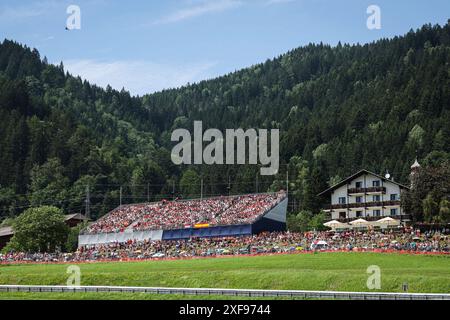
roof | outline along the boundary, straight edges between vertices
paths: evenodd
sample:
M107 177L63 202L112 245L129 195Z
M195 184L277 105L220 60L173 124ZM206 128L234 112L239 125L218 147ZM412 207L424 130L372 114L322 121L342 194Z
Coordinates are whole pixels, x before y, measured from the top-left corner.
M414 164L413 162L413 165L411 165L411 169L420 168L421 166L416 157Z
M14 232L12 228L12 227L9 226L7 227L0 228L0 237L9 236L14 234Z
M388 181L395 184L400 186L400 187L405 189L409 189L410 188L406 186L397 182L386 178L378 174L377 174L365 169L362 169L356 173L344 179L338 183L331 187L318 194L318 196L320 196L328 193L346 184L350 181L364 174L369 174L375 176L379 178L383 181Z
M71 214L65 215L65 219L63 220L67 221L72 219L81 220L89 220L86 216L79 213L74 213L76 214Z
M0 237L9 236L13 235L14 233L13 228L10 226L6 226L8 227L4 227L0 228ZM65 219L63 220L67 221L72 219L83 220L88 220L85 216L79 213L75 213L77 214L73 214L65 215Z

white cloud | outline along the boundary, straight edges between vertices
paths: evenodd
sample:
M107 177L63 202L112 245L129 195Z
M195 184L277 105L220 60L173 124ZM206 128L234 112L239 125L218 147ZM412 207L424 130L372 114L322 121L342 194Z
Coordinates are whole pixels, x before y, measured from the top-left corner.
M0 20L17 20L31 18L41 16L47 14L53 10L57 7L57 3L54 1L41 1L39 2L35 2L31 4L27 5L11 6L4 6L0 7Z
M297 0L268 0L266 3L267 6L273 5L286 3L290 3L295 1Z
M105 88L108 84L112 87L119 90L123 87L132 93L141 95L169 88L175 88L190 83L196 82L211 76L209 73L211 69L216 63L211 62L199 63L188 65L179 65L179 66L160 64L146 61L115 61L111 62L91 60L67 60L64 63L66 69L72 74L80 77L100 86Z
M191 6L174 12L160 19L155 21L154 24L164 24L177 22L188 19L201 16L206 14L213 13L221 12L227 10L238 7L243 3L237 0L205 0Z

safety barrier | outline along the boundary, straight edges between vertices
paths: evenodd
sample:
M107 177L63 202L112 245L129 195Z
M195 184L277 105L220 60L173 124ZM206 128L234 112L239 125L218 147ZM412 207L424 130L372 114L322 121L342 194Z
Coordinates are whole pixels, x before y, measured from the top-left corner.
M79 246L88 245L102 244L115 242L122 243L131 240L139 241L148 240L162 240L163 230L149 230L147 231L136 231L116 233L106 233L87 235L79 235Z
M162 240L174 240L187 239L195 237L228 237L247 236L252 234L252 224L245 224L243 225L238 225L216 226L209 227L203 228L189 228L170 230L164 230Z
M293 290L269 290L247 289L230 289L208 288L175 288L153 287L134 287L112 286L78 286L80 287L60 286L0 285L0 292L77 292L86 293L90 292L125 293L173 294L184 295L217 295L234 296L257 297L279 297L294 298L317 299L335 299L358 300L450 300L450 294L434 293L400 293L378 292L355 292L333 291L315 291Z

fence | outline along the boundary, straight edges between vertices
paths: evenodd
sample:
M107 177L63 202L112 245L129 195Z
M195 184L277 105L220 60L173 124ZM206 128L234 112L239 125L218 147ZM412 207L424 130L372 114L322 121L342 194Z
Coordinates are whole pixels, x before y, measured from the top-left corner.
M115 233L106 233L87 235L79 235L79 246L88 245L103 244L107 243L116 242L122 243L131 240L141 241L146 240L162 240L163 230L149 230L147 231L138 231Z
M110 286L82 286L78 287L60 286L44 286L12 285L0 285L0 292L79 292L86 293L90 292L94 293L98 292L117 293L138 293L161 294L196 295L216 295L254 297L277 297L296 298L319 299L335 299L358 300L450 300L450 294L432 293L398 293L376 292L360 292L326 291L281 290L236 289L195 288L174 288L152 287L132 287Z

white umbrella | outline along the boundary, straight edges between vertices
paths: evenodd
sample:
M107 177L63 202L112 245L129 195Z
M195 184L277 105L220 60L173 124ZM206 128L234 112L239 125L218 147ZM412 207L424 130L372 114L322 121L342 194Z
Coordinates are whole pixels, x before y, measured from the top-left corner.
M331 220L333 221L329 221L323 224L323 225L331 228L335 228L340 226L344 224L336 220Z
M386 217L376 221L377 224L381 225L394 226L398 226L400 225L400 221L392 218L390 217Z
M347 229L351 227L348 224L340 222L336 220L334 220L324 223L324 227L325 226L332 228L333 230L340 229Z
M370 226L372 224L366 220L362 219L356 219L349 223L354 227L359 228L366 228Z
M351 225L357 227L366 227L370 225L370 223L369 222L365 220L360 218L360 219L355 220L350 222Z

